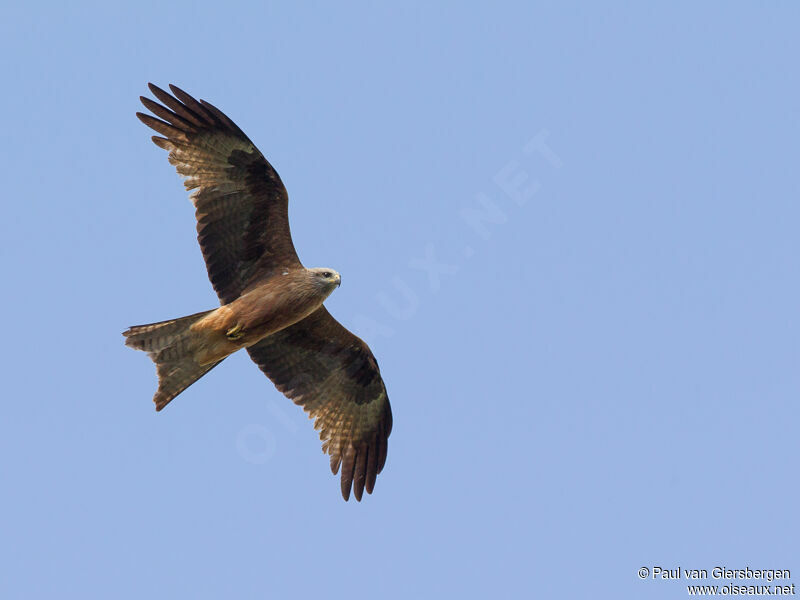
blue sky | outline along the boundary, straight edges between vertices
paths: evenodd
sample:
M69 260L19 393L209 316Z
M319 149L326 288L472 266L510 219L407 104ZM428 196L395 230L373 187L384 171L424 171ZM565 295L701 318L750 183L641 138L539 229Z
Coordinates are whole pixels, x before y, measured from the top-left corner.
M800 158L797 9L794 3L497 3L490 5L250 4L174 3L124 7L102 3L8 5L0 26L5 155L0 257L4 278L4 413L0 426L0 596L4 598L437 597L679 598L687 595L682 583L638 579L638 568L800 568L797 544L800 257L797 163ZM279 171L289 191L293 237L304 264L339 269L344 283L326 303L337 318L367 339L380 362L395 414L387 464L371 497L344 504L308 418L277 391L244 354L234 355L157 415L151 402L156 376L148 358L123 346L125 327L188 314L216 306L195 239L193 212L179 178L134 115L147 82L173 83L217 105L240 125Z

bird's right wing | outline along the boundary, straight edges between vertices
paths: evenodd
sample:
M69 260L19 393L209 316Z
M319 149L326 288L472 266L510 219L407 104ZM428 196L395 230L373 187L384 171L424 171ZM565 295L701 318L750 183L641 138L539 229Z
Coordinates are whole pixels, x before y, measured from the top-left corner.
M169 85L173 95L149 83L152 93L162 104L141 96L143 105L159 118L137 112L138 118L162 136L152 136L155 144L169 151L169 161L185 179L185 188L196 190L190 195L196 209L198 238L211 282L223 305L232 301L253 283L281 269L301 266L292 242L288 219L288 194L278 174L261 153L233 121L208 102L196 100L176 86Z

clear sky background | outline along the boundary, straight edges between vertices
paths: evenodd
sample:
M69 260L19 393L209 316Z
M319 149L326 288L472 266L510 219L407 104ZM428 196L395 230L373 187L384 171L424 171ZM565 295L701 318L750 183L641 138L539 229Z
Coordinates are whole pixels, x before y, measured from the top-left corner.
M0 30L3 196L0 245L3 279L3 415L0 424L0 598L435 598L440 597L683 598L684 584L638 579L639 567L789 568L798 580L799 267L800 11L795 3L487 3L482 8L450 3L377 7L369 3L137 3L134 9L99 2L5 5ZM330 311L369 342L381 365L395 416L388 461L372 496L345 504L310 422L243 354L233 356L157 415L151 402L157 379L149 358L122 345L125 327L197 312L217 305L195 238L193 211L179 178L134 114L148 82L173 83L217 105L239 124L279 171L289 191L294 242L305 265L334 267L344 282L327 302Z

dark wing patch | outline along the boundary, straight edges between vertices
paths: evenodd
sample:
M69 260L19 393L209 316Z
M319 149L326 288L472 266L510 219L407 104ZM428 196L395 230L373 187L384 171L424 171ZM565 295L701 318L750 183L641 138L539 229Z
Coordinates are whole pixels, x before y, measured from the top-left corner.
M190 195L196 210L198 238L211 282L223 305L233 301L254 282L269 276L279 269L301 266L292 242L288 219L288 195L278 174L242 131L223 113L206 101L195 99L175 86L169 85L174 96L152 84L148 84L151 91L161 104L142 96L142 104L157 117L137 113L138 118L161 135L151 138L158 146L169 151L169 161L185 179L186 188L195 191Z
M305 319L296 324L269 336L248 349L250 356L281 392L303 408L315 422L314 427L320 431L323 451L330 455L331 469L335 475L341 467L341 489L344 499L348 501L351 490L360 502L364 489L372 494L377 475L383 468L387 455L388 439L392 426L392 412L376 360L366 343L341 325L322 307Z

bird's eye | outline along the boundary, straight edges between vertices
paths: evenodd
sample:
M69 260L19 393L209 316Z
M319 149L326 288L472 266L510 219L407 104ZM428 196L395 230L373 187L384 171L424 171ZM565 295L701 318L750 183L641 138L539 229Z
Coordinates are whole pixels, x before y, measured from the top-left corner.
M323 273L323 276L326 278L330 278L332 277L332 273L329 271L327 271Z

